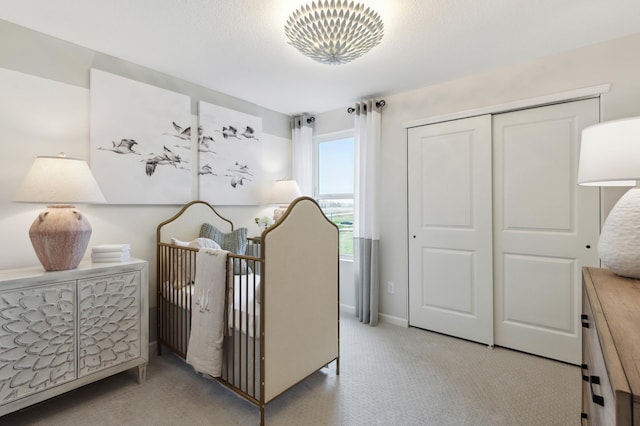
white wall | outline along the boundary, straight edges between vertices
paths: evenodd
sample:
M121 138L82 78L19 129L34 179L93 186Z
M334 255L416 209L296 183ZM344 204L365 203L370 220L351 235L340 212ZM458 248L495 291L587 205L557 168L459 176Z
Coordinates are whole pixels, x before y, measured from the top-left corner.
M68 156L89 160L89 71L92 67L191 96L192 116L197 114L197 101L202 100L262 118L262 132L263 200L267 199L271 181L290 175L291 152L290 117L191 83L0 20L0 122L2 154L0 160L0 232L5 242L0 249L0 270L39 264L28 237L29 226L44 206L35 204L20 204L11 202L16 191L37 155L55 155L63 150ZM157 224L177 213L181 206L151 205L95 205L91 206L78 206L88 217L93 229L89 247L99 244L126 242L131 243L133 256L149 261L151 330L153 340L155 335L156 273L155 237ZM262 206L216 206L220 214L232 220L236 227L247 226L251 235L259 235L260 231L253 218L273 214L273 208ZM197 187L194 179L192 194L197 194ZM89 249L84 257L91 256Z
M602 96L602 121L640 115L640 55L640 34L636 35L567 52L420 89L383 97L388 102L382 114L382 133L381 226L381 318L394 321L408 318L407 164L407 138L403 123L421 119L473 109L611 82L611 91ZM326 124L334 132L348 127L348 121L344 121L342 114L347 114L343 109L315 115L317 126L326 121L340 122L333 126ZM603 194L603 208L605 215L620 195L620 191L610 191ZM386 294L386 281L395 282L395 295Z
M89 89L6 69L0 68L0 128L3 134L3 153L0 157L0 232L7 242L1 250L0 269L12 268L39 264L28 237L28 230L32 222L44 206L35 204L20 204L12 202L15 192L37 155L55 155L62 151L71 157L89 160ZM157 224L176 213L181 206L130 205L94 205L78 207L88 215L93 230L90 246L108 243L129 242L132 247L132 256L150 261L150 284L151 306L155 306L155 236ZM263 167L266 181L272 181L290 172L290 139L264 134L262 138L263 148ZM217 208L221 214L233 220L236 227L247 226L251 235L258 235L260 231L252 218L272 214L272 209L257 206L241 207L221 207ZM266 193L270 185L265 185ZM90 248L85 256L90 255Z

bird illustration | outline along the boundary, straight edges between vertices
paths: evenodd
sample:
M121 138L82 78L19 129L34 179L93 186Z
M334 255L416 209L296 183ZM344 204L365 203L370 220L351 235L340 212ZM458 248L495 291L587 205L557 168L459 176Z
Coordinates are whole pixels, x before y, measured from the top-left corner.
M190 140L191 136L191 126L184 128L180 126L175 122L172 122L172 124L176 132L177 133L163 133L165 134L173 136L178 138L182 140Z
M228 175L227 173L226 177L231 177L230 184L233 188L236 188L238 184L239 185L244 185L244 181L247 180L247 181L251 181L252 180L244 176L236 174L237 175Z
M237 135L237 130L235 127L231 126L223 126L222 131L217 131L221 133L225 139L230 138L234 138L241 139Z
M245 126L245 129L241 135L242 136L248 139L254 139L257 141L259 140L254 133L255 133L254 129L253 128L249 126Z
M217 174L213 172L213 170L211 166L208 164L206 164L200 168L199 175L205 175L209 174L215 176L217 176Z
M229 171L239 175L248 175L253 176L253 174L249 171L249 167L247 164L243 165L237 162L235 162L235 166L237 166L237 169L226 169Z
M134 139L121 139L120 143L116 144L116 142L112 140L112 147L110 148L99 147L96 149L111 151L120 154L133 154L142 155L139 153L134 151L134 146L138 144Z
M199 137L198 144L198 151L201 152L209 152L215 154L217 153L211 149L211 144L215 142L215 140L211 137L206 135Z
M154 173L158 165L172 165L177 168L179 167L176 165L187 161L182 160L180 156L175 154L171 150L164 146L164 152L161 154L150 154L153 156L146 160L145 167L145 171L148 176L152 176Z

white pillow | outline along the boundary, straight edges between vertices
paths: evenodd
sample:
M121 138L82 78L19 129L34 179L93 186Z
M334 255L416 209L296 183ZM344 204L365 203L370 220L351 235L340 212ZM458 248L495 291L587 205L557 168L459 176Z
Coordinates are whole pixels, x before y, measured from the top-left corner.
M213 240L208 238L200 237L188 242L179 240L175 238L171 238L171 244L183 247L200 248L205 248L220 249L220 245Z
M196 248L200 249L201 248L220 249L221 248L219 244L212 239L201 237L198 238L188 243L188 247Z
M182 241L175 238L171 238L171 244L183 247L187 247L190 242Z

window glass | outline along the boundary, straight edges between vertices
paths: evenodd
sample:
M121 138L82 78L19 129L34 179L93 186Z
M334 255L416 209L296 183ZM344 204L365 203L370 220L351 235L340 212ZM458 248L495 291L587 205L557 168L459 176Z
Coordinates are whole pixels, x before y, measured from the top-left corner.
M318 194L353 194L354 176L354 143L353 138L346 138L342 139L327 141L318 143Z
M339 232L339 252L341 256L349 257L353 257L353 198L348 199L320 199L319 204L325 214L332 222L338 226Z
M333 137L324 137L316 139L315 162L315 194L319 204L328 218L338 226L340 238L339 250L341 257L353 257L353 199L354 177L354 138L350 135L341 134Z

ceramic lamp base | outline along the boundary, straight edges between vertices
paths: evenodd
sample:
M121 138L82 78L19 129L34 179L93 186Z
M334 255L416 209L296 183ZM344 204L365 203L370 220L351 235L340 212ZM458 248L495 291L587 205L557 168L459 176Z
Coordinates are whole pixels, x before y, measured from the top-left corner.
M598 250L599 256L605 266L618 275L633 278L640 278L640 188L633 188L623 195L611 211L603 226L599 241Z
M73 205L49 205L46 210L40 213L30 228L29 235L36 254L46 271L66 270L76 268L82 259L89 243L92 230L90 225L86 218Z

